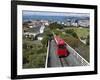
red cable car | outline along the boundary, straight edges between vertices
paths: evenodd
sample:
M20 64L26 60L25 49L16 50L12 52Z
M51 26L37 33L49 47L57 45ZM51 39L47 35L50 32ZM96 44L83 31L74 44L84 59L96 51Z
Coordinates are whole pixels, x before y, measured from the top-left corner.
M66 47L65 41L58 36L54 36L54 39L56 43L56 53L60 58L63 57L67 57L69 53Z

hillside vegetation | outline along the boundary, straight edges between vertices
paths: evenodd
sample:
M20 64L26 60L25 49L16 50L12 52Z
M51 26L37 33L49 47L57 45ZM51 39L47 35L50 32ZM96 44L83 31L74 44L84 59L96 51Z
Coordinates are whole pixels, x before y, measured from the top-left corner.
M70 27L67 28L66 26L63 27L62 25L59 29L59 26L61 25L54 23L53 24L49 26L51 32L53 32L57 35L58 35L65 40L66 43L68 44L73 48L84 58L89 62L90 62L90 58L89 45L89 28L84 28L72 27L68 28ZM83 38L87 40L87 43L85 44L81 42L79 38Z

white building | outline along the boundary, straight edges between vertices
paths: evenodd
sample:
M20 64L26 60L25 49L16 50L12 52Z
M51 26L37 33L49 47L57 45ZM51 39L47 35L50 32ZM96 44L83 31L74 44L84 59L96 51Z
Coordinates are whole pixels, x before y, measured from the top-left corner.
M43 24L40 29L40 33L43 33L45 28L45 26Z
M72 26L76 26L77 28L78 24L79 23L73 23L75 22L71 23Z
M43 34L38 34L37 37L38 40L42 40L43 38Z
M88 20L79 20L78 23L79 25L85 27L89 27L90 23L90 21Z

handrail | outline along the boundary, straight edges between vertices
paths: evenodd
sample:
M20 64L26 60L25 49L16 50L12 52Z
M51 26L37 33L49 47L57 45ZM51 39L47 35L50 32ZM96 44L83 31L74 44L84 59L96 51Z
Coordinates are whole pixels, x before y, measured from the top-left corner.
M50 46L49 43L51 42L48 41L47 53L45 65L45 68L49 67L48 66L48 62L49 50Z
M82 65L89 65L89 63L81 56L71 47L66 43L67 47L67 49L71 49L68 51L72 50L70 51L74 51L69 53L72 53L74 56L77 55L76 58L79 59L80 59Z

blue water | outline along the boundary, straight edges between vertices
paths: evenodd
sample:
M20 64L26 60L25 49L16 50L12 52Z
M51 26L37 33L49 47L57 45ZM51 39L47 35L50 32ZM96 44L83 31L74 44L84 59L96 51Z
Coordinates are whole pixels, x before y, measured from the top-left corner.
M36 16L32 15L23 15L23 21L27 21L30 20L30 21L35 20L44 20L55 21L59 21L66 22L69 18L69 20L76 19L74 20L83 19L89 19L89 17L81 17L69 16L45 16L37 15L39 16L34 15Z

